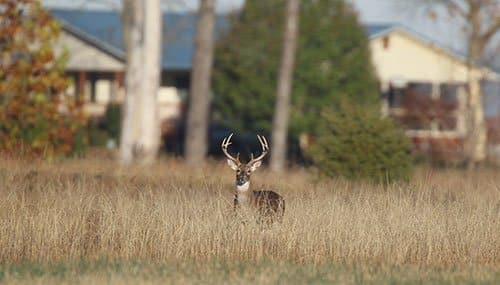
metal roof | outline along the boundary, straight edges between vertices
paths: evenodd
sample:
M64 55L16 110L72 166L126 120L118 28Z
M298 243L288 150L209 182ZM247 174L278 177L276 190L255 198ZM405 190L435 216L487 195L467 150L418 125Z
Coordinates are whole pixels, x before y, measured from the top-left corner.
M62 23L64 29L68 32L93 45L116 58L124 61L125 57L121 19L119 11L97 10L52 9L51 13ZM197 14L184 12L186 13L163 13L162 46L162 68L166 70L190 70L192 65ZM431 39L399 24L387 23L383 24L364 24L367 34L371 40L397 30L405 33L435 48L439 49L461 61L465 61L465 56L444 46L440 45ZM216 18L215 30L216 38L229 27L228 17L219 14Z
M124 60L125 55L121 20L121 16L118 11L103 11L56 9L51 9L51 14L61 22L64 30L93 45L107 53L119 59ZM168 70L191 70L192 60L194 52L194 40L195 36L197 15L192 13L163 13L162 46L162 68ZM222 16L216 16L215 31L217 37L228 26L228 22L226 18Z
M389 30L398 24L386 23L384 24L364 24L365 29L367 34L370 39L378 36L379 35L384 33L384 32Z

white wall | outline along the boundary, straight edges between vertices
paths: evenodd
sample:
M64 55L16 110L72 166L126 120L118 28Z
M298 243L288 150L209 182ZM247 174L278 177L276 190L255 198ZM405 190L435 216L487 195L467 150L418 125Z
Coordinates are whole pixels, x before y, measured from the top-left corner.
M412 38L398 31L387 34L388 45L386 49L384 46L384 37L379 37L370 41L370 46L372 54L372 59L378 76L381 82L387 82L395 80L419 81L439 83L446 82L467 82L467 68L463 63L440 51L436 48L431 48L427 45Z
M56 50L59 54L65 47L69 53L69 57L66 68L69 70L82 70L105 71L120 71L124 70L124 63L89 44L64 31L63 30L56 46Z

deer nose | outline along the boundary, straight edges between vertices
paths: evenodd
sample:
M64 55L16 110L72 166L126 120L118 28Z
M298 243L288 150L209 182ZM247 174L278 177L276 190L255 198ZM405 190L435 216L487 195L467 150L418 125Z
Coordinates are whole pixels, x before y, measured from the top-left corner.
M244 184L246 183L244 182L246 182L244 178L237 178L236 183L239 187L240 186Z

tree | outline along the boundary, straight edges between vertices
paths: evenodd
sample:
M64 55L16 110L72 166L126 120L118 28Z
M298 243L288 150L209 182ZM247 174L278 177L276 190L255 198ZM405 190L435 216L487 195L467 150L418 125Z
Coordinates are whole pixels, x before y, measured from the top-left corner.
M188 114L187 115L187 131L185 143L186 154L186 160L188 164L194 167L203 165L200 162L204 161L207 151L207 134L209 118L211 78L213 59L214 9L214 0L202 0L200 4L195 45L196 46L191 77L191 83Z
M394 121L389 118L381 118L379 108L367 108L345 102L341 102L337 111L327 109L319 115L322 117L318 127L323 135L319 136L309 152L320 174L333 177L338 176L358 181L366 180L378 183L388 183L399 180L408 180L412 171L411 143L405 135L403 130L395 125Z
M60 24L50 16L49 12L43 9L41 3L35 0L5 0L0 2L0 49L1 53L0 66L0 151L4 152L49 158L60 155L69 155L82 152L86 145L85 126L87 121L80 106L73 98L64 93L69 85L69 79L65 74L66 55L56 52L53 48L61 31Z
M125 0L123 10L123 23L126 52L126 67L125 84L126 94L123 112L123 116L120 152L121 161L126 164L130 163L136 160L144 164L148 164L154 161L159 147L160 138L158 116L157 101L160 73L161 17L160 0Z
M371 62L366 34L358 22L357 17L351 6L343 1L319 0L302 2L300 8L300 32L298 36L296 60L291 97L289 137L296 142L299 134L306 132L313 133L320 119L318 115L325 106L334 108L342 98L364 105L373 105L378 104L379 93L376 78ZM284 20L284 1L279 0L271 1L247 1L241 14L232 19L231 29L221 40L217 46L214 69L215 119L236 131L269 134L274 110L276 81L282 47L282 35Z
M474 71L476 66L481 63L481 59L485 55L486 49L500 29L500 2L497 0L428 0L423 3L431 8L444 7L452 17L458 17L464 24L464 30L466 31L467 51L468 79L468 101L466 114L467 128L467 133L465 139L465 151L468 168L470 169L474 168L476 164L482 162L486 157L486 149L487 145L486 130L483 106L483 99L480 81L482 75ZM436 13L431 9L431 16L435 17Z
M289 114L290 96L292 84L292 76L294 69L295 58L298 30L299 4L298 0L287 0L286 22L283 43L283 49L277 89L275 109L273 121L272 136L272 145L273 151L271 154L270 168L275 171L282 171L285 165L287 150L287 141Z

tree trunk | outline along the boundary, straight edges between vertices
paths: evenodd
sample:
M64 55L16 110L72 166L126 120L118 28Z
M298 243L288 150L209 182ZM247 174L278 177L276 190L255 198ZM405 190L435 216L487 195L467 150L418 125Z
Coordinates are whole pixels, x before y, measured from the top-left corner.
M207 144L208 142L207 135L209 120L211 81L211 76L213 60L213 55L214 13L214 0L202 0L200 4L195 43L196 48L193 63L193 69L191 75L191 82L189 102L189 107L187 117L187 129L185 145L186 162L193 167L202 166L207 152Z
M477 75L471 75L468 83L469 97L469 127L465 143L467 152L467 168L470 170L474 169L480 163L484 161L486 157L487 135L484 117L483 103L480 85L480 80Z
M478 61L480 56L477 56L473 46L469 53L468 81L467 83L468 94L467 123L468 127L465 142L467 169L471 170L475 169L477 165L485 160L487 155L486 151L487 145L487 133L485 123L483 105L483 99L480 81L480 74L477 74L473 67L473 63Z
M160 0L125 0L123 10L123 24L126 53L126 67L125 84L126 94L124 103L120 151L120 158L123 163L129 164L135 161L148 165L154 161L159 147L159 126L157 104L157 98L160 74L161 26L161 17Z
M299 15L299 0L288 0L287 4L286 21L283 44L283 49L278 81L276 101L271 140L272 148L270 166L273 171L282 171L285 166L287 150L288 123L289 119L290 98L291 94L296 49L297 43Z
M484 40L481 35L482 28L480 15L481 11L480 3L469 0L469 11L467 15L470 28L468 39L468 83L468 97L467 123L468 127L467 131L467 135L465 139L465 144L467 168L470 170L474 169L478 164L484 161L486 157L487 139L487 135L484 116L483 101L480 83L481 75L476 72L474 67L480 60L485 44Z

